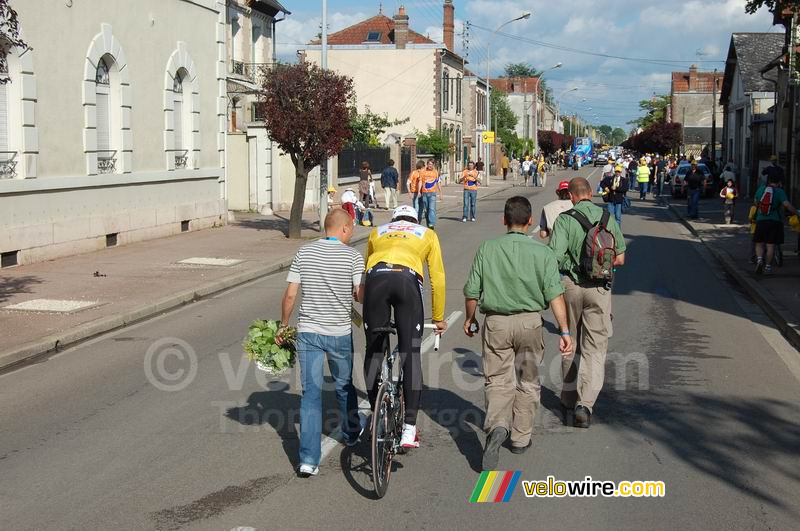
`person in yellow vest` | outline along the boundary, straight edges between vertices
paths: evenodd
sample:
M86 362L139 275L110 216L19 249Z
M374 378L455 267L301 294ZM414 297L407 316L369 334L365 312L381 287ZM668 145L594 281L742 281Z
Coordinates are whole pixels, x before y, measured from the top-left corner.
M422 224L424 213L427 226L431 229L435 229L436 219L436 211L437 193L441 191L439 172L435 169L433 160L429 160L426 165L426 169L420 172L419 189L420 198L419 201L418 214L419 223Z
M419 159L416 164L416 169L410 173L407 183L410 199L411 197L411 204L418 212L420 211L419 196L420 175L425 166L425 162Z
M477 209L477 193L480 182L480 176L478 171L474 167L474 163L470 161L466 169L462 173L459 182L463 184L464 189L463 194L463 210L462 223L469 221L475 222Z
M544 187L546 186L546 179L547 179L545 158L543 154L540 154L537 164L537 171L539 178L539 186Z
M650 168L645 158L641 158L637 171L637 181L639 185L640 200L645 200L648 189L650 181Z

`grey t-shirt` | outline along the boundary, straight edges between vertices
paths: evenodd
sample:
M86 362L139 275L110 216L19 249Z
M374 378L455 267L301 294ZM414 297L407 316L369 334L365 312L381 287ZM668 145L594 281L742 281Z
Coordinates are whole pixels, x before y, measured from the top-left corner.
M307 332L337 337L351 334L351 316L353 300L353 289L360 284L364 269L364 260L360 253L337 240L321 239L300 248L291 265L287 278L287 282L300 284L301 298L297 326L298 332Z

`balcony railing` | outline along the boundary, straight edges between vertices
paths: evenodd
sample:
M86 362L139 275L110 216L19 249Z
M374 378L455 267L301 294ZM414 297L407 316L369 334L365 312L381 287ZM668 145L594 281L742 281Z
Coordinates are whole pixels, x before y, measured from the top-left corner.
M15 160L18 152L0 152L0 179L11 179L17 177L16 169L17 161Z
M98 154L98 161L97 166L99 174L109 174L116 173L116 151L99 151Z
M263 68L269 69L276 63L247 63L235 60L231 60L230 74L233 76L248 80L254 83L258 80L259 75Z
M175 154L175 169L186 169L188 164L188 150L184 150L182 151L177 151Z

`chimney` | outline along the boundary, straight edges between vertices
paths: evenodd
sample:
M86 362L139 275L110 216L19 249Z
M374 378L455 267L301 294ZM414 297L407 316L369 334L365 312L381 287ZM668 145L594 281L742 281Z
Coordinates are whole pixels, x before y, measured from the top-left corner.
M449 51L454 51L454 14L455 8L453 4L453 0L444 0L444 10L443 33L444 43Z
M409 30L409 18L405 11L405 7L401 5L399 8L398 12L393 18L395 27L394 28L394 40L397 49L405 49L408 42Z
M689 72L689 91L692 92L698 90L698 74L696 65L691 65Z

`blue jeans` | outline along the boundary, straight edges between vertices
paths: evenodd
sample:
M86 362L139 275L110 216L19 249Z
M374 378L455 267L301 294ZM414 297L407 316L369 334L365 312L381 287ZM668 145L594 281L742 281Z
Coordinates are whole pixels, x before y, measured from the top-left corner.
M436 223L436 208L437 194L432 192L430 193L424 193L420 194L420 205L418 209L419 219L419 224L423 224L423 213L426 214L428 227L434 227Z
M640 182L639 185L640 199L645 199L646 197L647 191L648 193L649 182Z
M688 216L695 219L699 217L699 213L700 189L693 190L688 190Z
M476 218L477 208L477 190L467 190L465 189L463 193L463 218L468 220Z
M538 187L539 185L539 175L537 170L534 170L532 174L532 186Z
M342 415L342 431L346 441L351 441L358 437L359 430L358 407L356 391L352 381L353 347L351 334L337 337L304 332L298 334L296 345L301 372L301 380L303 389L300 417L300 463L314 466L318 466L321 456L322 412L322 389L324 382L324 373L323 362L327 352L329 369L335 384L336 396Z
M614 216L619 226L621 227L621 224L623 205L622 203L618 204L614 204L612 201L607 204L607 209L610 214Z

